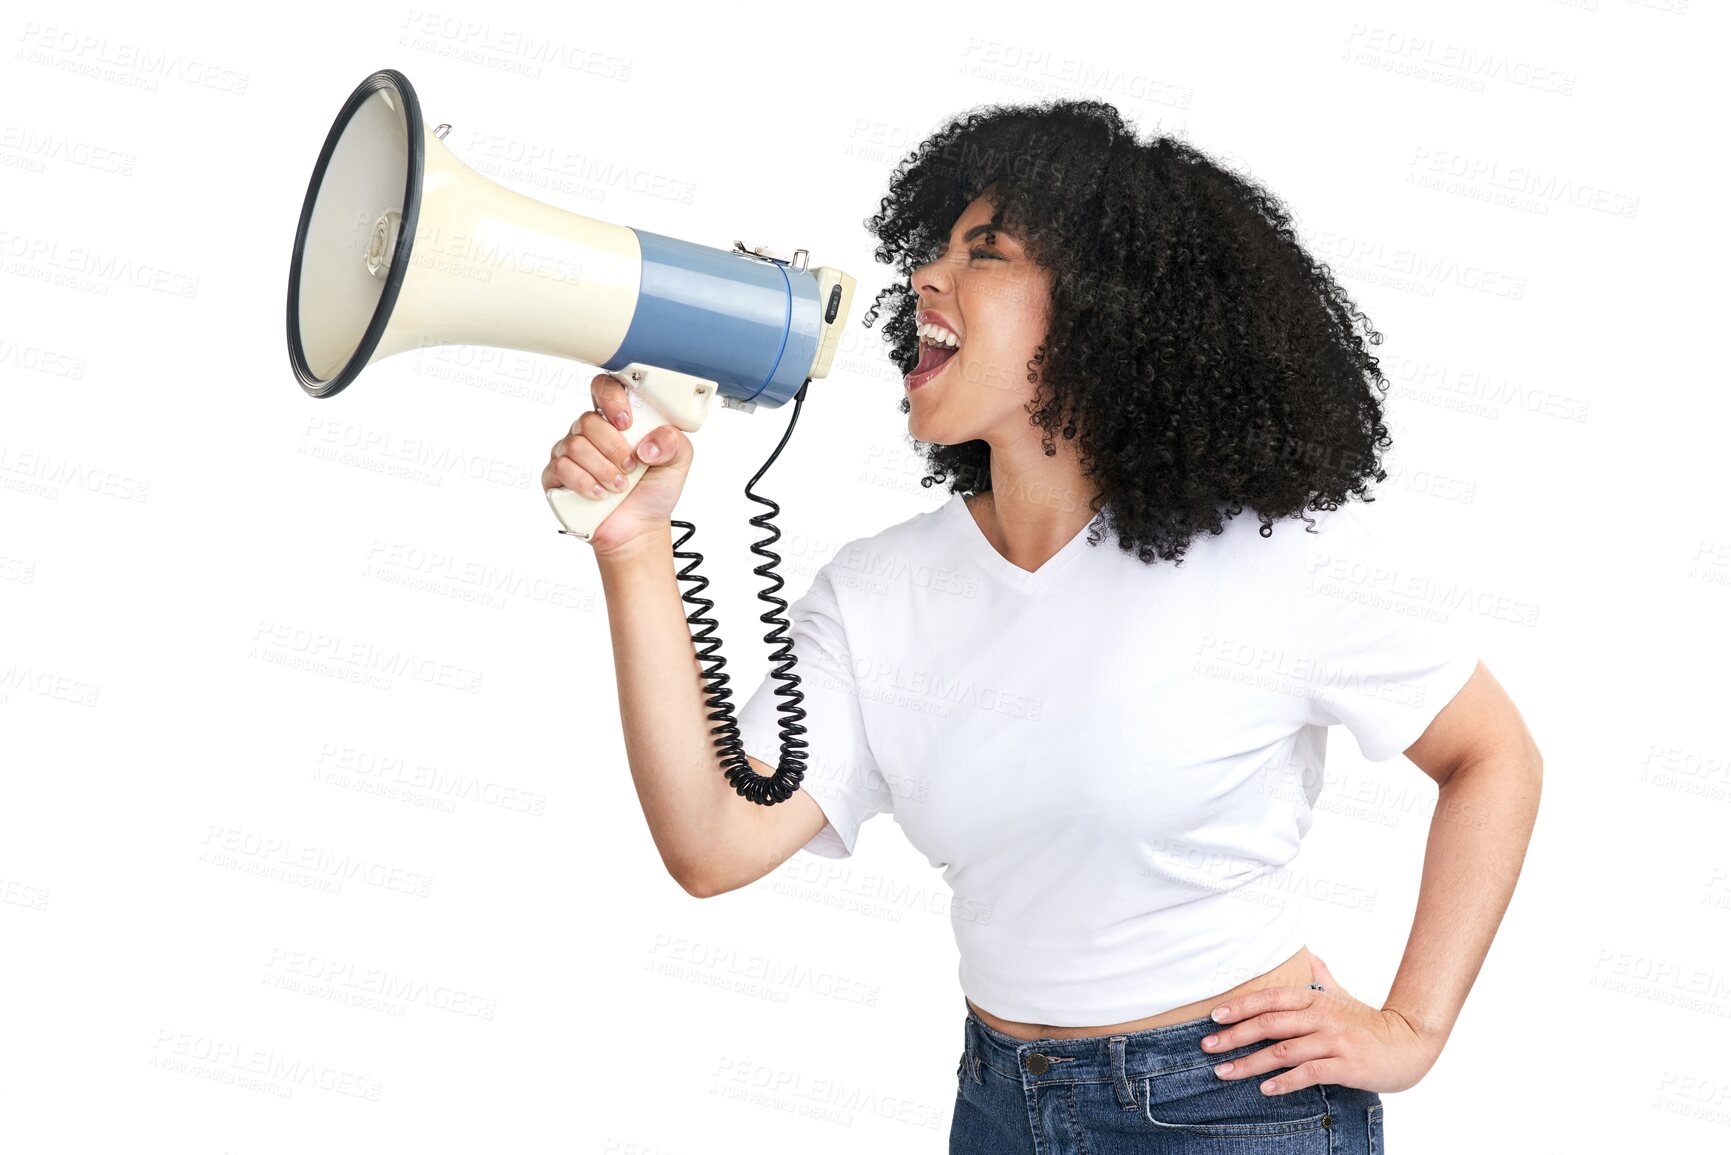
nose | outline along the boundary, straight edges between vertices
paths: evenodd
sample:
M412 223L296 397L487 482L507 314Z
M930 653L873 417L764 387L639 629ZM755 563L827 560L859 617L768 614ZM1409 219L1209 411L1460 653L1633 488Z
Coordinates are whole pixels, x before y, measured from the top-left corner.
M944 294L950 287L951 272L946 254L915 268L910 275L910 287L923 298Z

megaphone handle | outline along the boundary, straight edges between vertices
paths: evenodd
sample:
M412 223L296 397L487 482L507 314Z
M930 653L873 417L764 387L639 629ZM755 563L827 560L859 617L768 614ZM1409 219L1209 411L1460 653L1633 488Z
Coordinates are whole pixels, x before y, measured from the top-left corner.
M559 487L548 489L547 496L551 507L564 527L563 531L588 541L596 529L629 494L648 467L648 463L638 460L632 469L625 473L626 483L622 492L608 490L605 496L597 498ZM642 438L661 425L675 423L657 409L647 394L623 370L610 374L625 384L632 422L624 429L619 431L634 454Z

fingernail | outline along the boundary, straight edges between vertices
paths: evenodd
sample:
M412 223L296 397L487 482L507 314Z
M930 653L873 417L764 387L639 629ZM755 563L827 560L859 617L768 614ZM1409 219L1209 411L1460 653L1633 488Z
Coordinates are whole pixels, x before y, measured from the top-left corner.
M628 454L624 459L622 464L624 469L629 470L634 468L636 463L635 459L632 455Z
M626 477L622 474L616 474L613 480L613 484L616 490L623 490L626 484Z
M629 415L624 411L618 411L613 416L614 422L618 428L623 429L627 427L629 423Z
M1224 1021L1230 1011L1229 1007L1223 1006L1216 1009L1211 1016L1215 1021Z
M1233 1063L1229 1061L1219 1065L1214 1068L1216 1074L1223 1075L1229 1073L1233 1067Z
M1213 1047L1217 1042L1217 1036L1211 1036L1213 1035L1205 1037L1202 1041L1202 1045L1206 1047Z
M598 484L592 488L592 495L596 498L603 498L606 494L604 488Z
M641 446L638 450L638 455L647 461L653 461L658 455L658 450L655 444L651 443Z

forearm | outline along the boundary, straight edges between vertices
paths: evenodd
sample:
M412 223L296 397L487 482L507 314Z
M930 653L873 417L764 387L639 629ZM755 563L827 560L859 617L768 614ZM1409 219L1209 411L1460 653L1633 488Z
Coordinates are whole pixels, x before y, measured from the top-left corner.
M705 859L727 844L722 826L738 801L721 771L704 702L707 690L678 587L669 533L622 557L597 556L607 605L625 749L634 784L654 841L669 872L684 885L697 876Z
M1428 839L1412 931L1383 1009L1395 1011L1440 1052L1484 961L1518 879L1536 817L1542 772L1536 756L1488 758L1459 768L1441 785Z

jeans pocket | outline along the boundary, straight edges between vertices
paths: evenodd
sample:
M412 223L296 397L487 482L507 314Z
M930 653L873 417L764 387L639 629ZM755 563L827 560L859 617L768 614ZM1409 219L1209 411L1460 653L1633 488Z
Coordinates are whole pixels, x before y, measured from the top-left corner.
M1367 1130L1369 1138L1368 1149L1371 1155L1382 1155L1385 1150L1383 1134L1383 1104L1379 1102L1366 1108L1367 1120Z
M1243 1057L1257 1048L1247 1047L1215 1057L1211 1063L1180 1071L1159 1073L1140 1082L1144 1122L1168 1134L1218 1140L1221 1150L1262 1151L1284 1155L1328 1155L1333 1118L1321 1089L1314 1084L1284 1094L1264 1095L1258 1086L1280 1070L1235 1080L1214 1075L1213 1066L1222 1059Z

